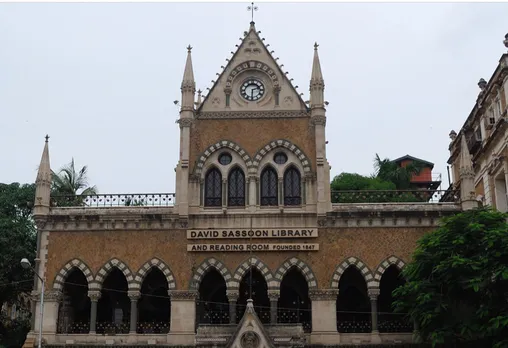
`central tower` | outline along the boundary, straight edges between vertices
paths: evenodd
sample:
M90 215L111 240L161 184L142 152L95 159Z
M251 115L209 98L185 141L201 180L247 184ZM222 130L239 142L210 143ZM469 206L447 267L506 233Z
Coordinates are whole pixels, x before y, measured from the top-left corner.
M314 44L314 56L310 82L310 100L305 102L287 77L261 37L255 27L255 23L251 21L249 30L244 32L244 38L206 96L202 96L200 91L196 94L190 45L181 87L182 98L179 122L180 128L180 156L176 171L176 204L180 218L186 219L190 215L204 213L255 213L310 212L321 216L331 209L330 196L330 168L326 158L325 136L326 114L324 99L324 83L318 53L318 45Z

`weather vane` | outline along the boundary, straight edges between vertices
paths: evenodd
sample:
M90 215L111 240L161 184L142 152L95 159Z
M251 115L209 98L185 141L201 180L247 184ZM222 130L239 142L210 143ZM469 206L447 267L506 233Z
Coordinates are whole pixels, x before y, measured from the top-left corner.
M247 7L247 10L250 11L251 11L251 17L253 23L254 21L254 11L257 11L258 9L258 7L256 6L254 6L254 2L252 2L250 6Z

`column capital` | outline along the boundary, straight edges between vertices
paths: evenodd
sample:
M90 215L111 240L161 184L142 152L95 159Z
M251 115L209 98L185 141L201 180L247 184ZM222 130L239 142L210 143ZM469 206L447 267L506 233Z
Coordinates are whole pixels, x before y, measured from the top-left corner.
M368 295L371 301L376 301L380 293L380 289L378 288L370 288L372 289L368 289Z
M279 299L280 295L280 290L268 290L268 296L271 302L272 301L277 301Z
M63 294L62 291L58 290L48 290L50 291L46 291L44 295L44 302L58 302L63 298ZM40 296L40 292L38 292L39 294Z
M336 300L339 293L339 289L311 289L313 290L309 290L309 296L312 301L327 301Z
M88 296L92 302L98 302L98 301L101 297L101 291L95 290L89 290L88 292Z
M168 290L168 294L170 297L172 301L194 301L198 296L198 291L194 290Z
M226 293L227 297L230 303L231 302L236 302L238 300L239 296L239 292L235 290L227 290Z
M134 290L136 291L128 291L128 296L131 301L137 301L140 297L141 296L140 291Z

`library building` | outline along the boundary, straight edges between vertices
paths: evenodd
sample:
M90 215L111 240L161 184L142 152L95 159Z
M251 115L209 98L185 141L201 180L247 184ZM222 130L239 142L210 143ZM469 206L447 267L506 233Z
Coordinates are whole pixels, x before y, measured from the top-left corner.
M100 194L65 197L52 195L49 142L46 138L37 177L34 216L38 231L35 270L45 279L43 307L41 303L42 282L35 276L32 297L32 328L25 343L24 348L37 346L41 331L43 347L140 346L195 346L215 348L247 348L327 346L411 343L416 329L405 313L394 313L392 291L404 282L401 272L410 259L418 238L437 227L439 219L474 205L471 157L466 146L456 155L462 183L459 190L440 193L432 176L432 162L422 174L414 200L391 201L367 191L331 191L330 165L327 158L325 82L317 44L309 46L308 54L313 56L312 66L300 67L309 71L309 95L299 94L269 49L252 21L244 32L242 41L206 94L196 89L192 61L192 46L182 50L182 71L180 111L177 127L180 131L179 159L175 166L176 192L155 194ZM416 158L406 156L399 161L401 165ZM389 195L405 194L394 190Z

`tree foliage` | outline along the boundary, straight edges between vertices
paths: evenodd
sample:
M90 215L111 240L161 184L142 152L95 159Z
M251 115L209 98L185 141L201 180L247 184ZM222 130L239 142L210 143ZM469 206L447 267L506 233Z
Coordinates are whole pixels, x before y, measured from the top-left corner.
M442 344L447 347L459 346L476 341L478 347L508 347L508 228L507 221L508 215L484 208L464 212L444 219L439 228L421 238L413 256L413 261L406 266L403 273L407 281L405 285L394 291L396 310L408 313L417 324L422 339L435 345Z
M0 184L0 305L0 309L4 303L15 304L22 307L27 303L23 300L26 299L33 286L33 274L28 270L24 270L19 263L22 258L27 258L33 262L35 257L36 245L36 232L35 225L31 217L33 204L35 197L35 184L29 184L19 185L19 183L5 184ZM3 336L2 341L5 339L5 335L12 332L6 321L0 319L0 332ZM24 327L25 324L19 324Z
M60 169L58 173L52 172L52 194L54 203L59 206L79 206L83 204L82 196L91 195L95 195L98 191L96 186L89 186L88 179L88 168L85 164L79 171L76 171L73 157L71 162Z
M423 168L422 164L418 162L414 162L409 163L403 167L387 158L381 159L377 153L374 160L375 173L375 177L380 180L393 183L398 190L407 190L411 188L411 179L414 175L418 175Z

